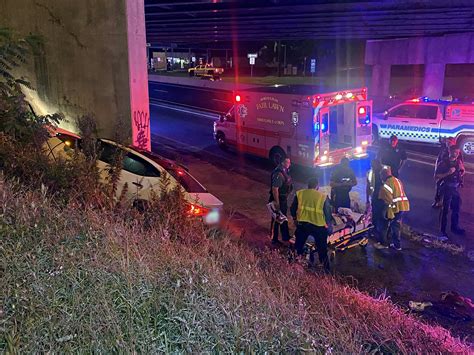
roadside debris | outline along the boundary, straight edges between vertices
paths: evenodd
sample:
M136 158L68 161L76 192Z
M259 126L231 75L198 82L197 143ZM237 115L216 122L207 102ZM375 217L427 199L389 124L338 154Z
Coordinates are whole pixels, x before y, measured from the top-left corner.
M409 308L414 311L420 312L424 311L426 307L430 307L434 305L430 302L421 302L409 301Z

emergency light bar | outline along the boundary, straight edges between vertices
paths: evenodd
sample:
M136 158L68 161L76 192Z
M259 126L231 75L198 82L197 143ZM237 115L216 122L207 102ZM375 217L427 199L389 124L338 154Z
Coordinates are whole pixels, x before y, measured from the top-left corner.
M451 96L443 97L439 99L430 99L430 98L426 96L421 96L423 97L414 98L406 101L409 102L417 103L422 102L443 103L450 103L458 101L459 100L455 99Z
M321 102L324 102L324 105L341 104L341 103L357 101L362 101L367 100L367 89L363 88L362 89L346 91L330 93L321 95L314 95L312 98L313 103L313 107L317 107Z

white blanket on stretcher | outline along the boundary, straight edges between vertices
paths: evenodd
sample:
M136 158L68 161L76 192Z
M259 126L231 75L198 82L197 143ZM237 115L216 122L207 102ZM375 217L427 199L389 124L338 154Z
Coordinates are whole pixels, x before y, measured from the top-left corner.
M364 215L360 213L355 212L350 209L346 208L339 208L338 213L334 213L333 216L334 223L333 228L333 232L336 232L341 230L347 227L348 223L348 222L352 220L357 225L360 221Z

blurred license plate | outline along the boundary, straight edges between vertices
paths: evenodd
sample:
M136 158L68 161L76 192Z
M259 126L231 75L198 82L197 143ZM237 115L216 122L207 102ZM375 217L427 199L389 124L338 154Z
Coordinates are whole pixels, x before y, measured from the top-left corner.
M220 214L219 210L216 209L211 211L204 217L205 224L215 224L219 223L220 218Z

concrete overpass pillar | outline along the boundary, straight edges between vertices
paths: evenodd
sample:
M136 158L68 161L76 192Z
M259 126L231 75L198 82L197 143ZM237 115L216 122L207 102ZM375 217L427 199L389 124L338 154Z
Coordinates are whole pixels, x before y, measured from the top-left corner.
M372 66L372 71L371 88L369 94L372 96L389 96L389 90L391 74L391 64L377 64Z
M427 96L434 99L438 99L442 97L443 93L445 73L445 63L425 63L425 69L423 87L423 96Z
M32 59L29 67L21 68L21 75L27 77L36 91L26 90L25 94L38 114L57 112L64 113L69 122L63 124L64 128L76 131L73 119L84 114L92 114L97 118L100 137L115 138L117 127L121 127L124 131L121 135L129 138L131 143L145 149L150 149L148 86L144 13L144 0L102 0L86 1L28 0L0 0L0 27L11 28L21 36L30 33L38 34L44 38L43 52Z

